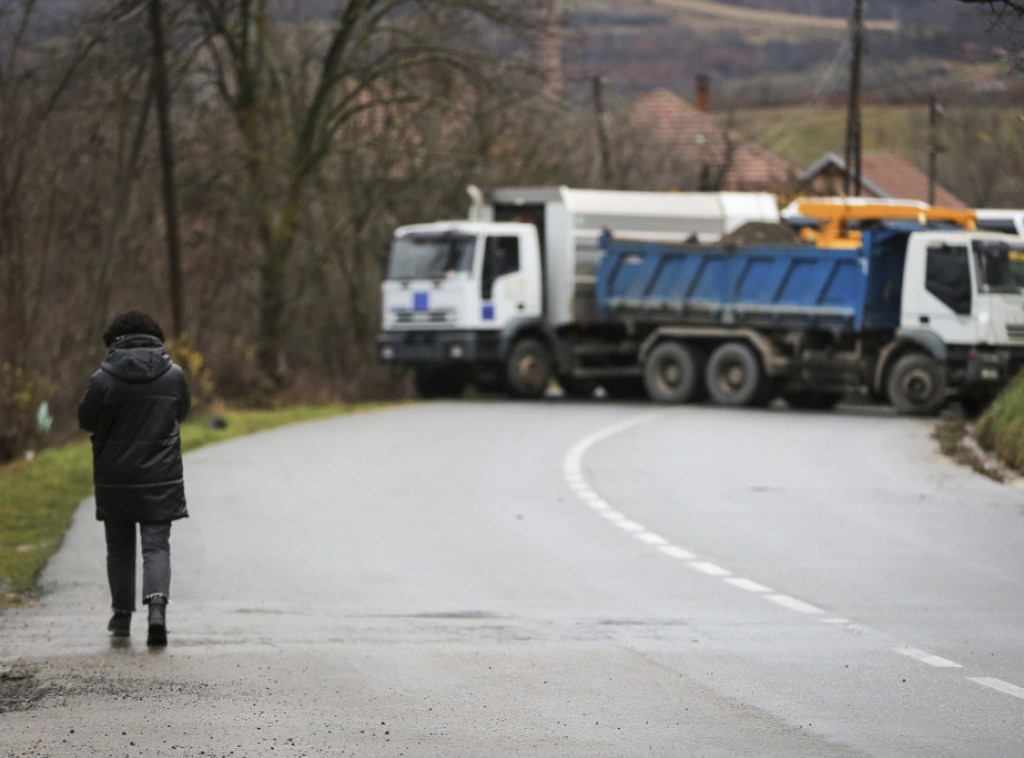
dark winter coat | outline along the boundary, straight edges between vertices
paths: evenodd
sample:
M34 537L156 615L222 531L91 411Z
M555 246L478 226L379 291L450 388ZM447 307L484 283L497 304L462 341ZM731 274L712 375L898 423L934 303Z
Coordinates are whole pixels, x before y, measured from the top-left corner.
M80 427L91 433L97 520L169 521L187 517L179 427L190 410L190 394L182 371L168 356L161 341L149 335L127 335L117 339L99 371L93 374L78 409Z

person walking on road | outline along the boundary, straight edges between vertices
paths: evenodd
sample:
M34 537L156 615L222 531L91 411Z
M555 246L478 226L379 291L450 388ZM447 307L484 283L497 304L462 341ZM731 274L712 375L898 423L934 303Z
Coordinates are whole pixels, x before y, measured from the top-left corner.
M141 538L143 561L143 603L149 607L148 646L162 646L167 644L166 618L171 572L169 539L172 521L187 517L179 426L190 410L190 394L183 372L165 352L163 330L151 316L138 310L118 314L102 337L110 353L91 377L78 409L80 427L89 432L93 451L93 472L97 519L104 522L107 551L107 572L114 612L107 629L114 637L128 637L136 599L136 524Z

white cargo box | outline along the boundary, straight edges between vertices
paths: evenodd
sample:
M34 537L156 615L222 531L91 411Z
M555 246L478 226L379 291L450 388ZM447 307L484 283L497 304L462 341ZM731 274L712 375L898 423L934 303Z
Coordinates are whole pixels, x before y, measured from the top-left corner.
M469 219L481 221L530 221L540 230L545 280L545 310L552 326L592 320L596 270L600 255L598 240L605 230L621 237L680 242L693 238L701 242L713 242L750 221L779 223L780 217L776 197L770 193L723 192L715 193L685 192L654 192L572 189L564 186L548 188L499 188L483 190L471 186L468 191L473 199Z

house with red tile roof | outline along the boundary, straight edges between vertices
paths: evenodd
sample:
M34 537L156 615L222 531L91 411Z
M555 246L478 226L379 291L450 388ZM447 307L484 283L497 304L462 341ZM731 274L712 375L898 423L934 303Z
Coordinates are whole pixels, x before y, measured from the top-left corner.
M794 186L800 174L799 168L733 129L708 111L708 94L706 81L698 78L697 106L665 89L655 90L639 100L630 111L617 161L621 181L625 186L653 190L752 191L786 192Z
M901 156L890 153L863 153L861 160L861 196L866 197L902 199L929 202L929 180L927 175ZM848 171L845 161L833 151L824 156L800 176L801 182L812 195L823 196L842 196ZM935 205L958 208L967 207L964 202L938 183L935 188Z

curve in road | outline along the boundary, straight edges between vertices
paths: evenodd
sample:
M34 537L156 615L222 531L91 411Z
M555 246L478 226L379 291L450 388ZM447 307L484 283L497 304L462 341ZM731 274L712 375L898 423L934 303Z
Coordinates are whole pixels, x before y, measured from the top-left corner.
M674 543L631 518L603 498L588 482L584 473L583 462L589 450L598 444L625 431L653 421L673 411L663 411L644 414L603 428L582 438L571 447L565 456L563 466L566 481L571 490L596 513L641 542L701 573L721 580L733 587L759 595L785 608L804 615L818 618L821 623L838 626L848 626L862 633L878 634L864 625L855 623L846 618L830 614L816 605L789 594L780 593L757 581L736 575L729 569L702 558L689 549ZM892 648L895 652L933 667L963 669L962 664L909 645L901 644ZM994 677L966 677L969 681L1005 694L1024 700L1024 688Z

